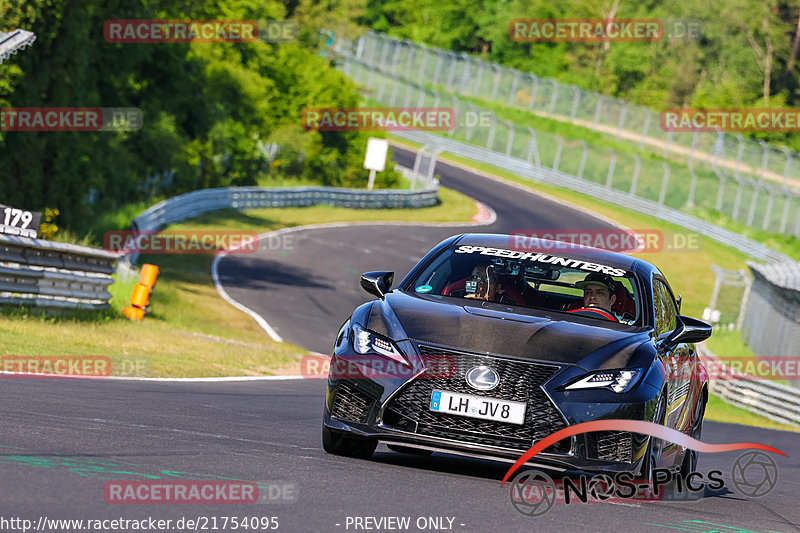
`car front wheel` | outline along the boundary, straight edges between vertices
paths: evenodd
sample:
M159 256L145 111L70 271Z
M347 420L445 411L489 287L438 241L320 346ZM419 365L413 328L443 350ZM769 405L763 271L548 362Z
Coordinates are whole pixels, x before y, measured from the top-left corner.
M641 470L641 477L648 482L651 487L654 487L654 470L660 466L663 441L655 437L651 436L643 459L643 464ZM664 393L658 403L657 409L652 422L660 425L664 424L666 413L666 393Z
M691 500L700 500L704 495L704 490L694 491L690 490L688 476L697 470L698 452L690 449L686 449L679 474L682 479L680 484L674 484L672 490L680 496L680 499ZM690 433L691 437L700 441L702 434L702 428L706 405L706 402L701 399L698 402L694 419L694 424Z

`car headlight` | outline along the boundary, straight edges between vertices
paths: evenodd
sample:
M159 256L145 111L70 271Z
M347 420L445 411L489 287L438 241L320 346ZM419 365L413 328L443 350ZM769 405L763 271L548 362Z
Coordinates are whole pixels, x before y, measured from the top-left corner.
M353 340L353 347L356 352L360 354L379 354L388 357L404 364L408 364L399 348L391 340L376 334L363 328L357 324L352 324Z
M632 388L641 374L641 369L625 369L623 370L617 370L594 372L565 387L566 390L604 388L611 390L616 393L622 393L626 392Z

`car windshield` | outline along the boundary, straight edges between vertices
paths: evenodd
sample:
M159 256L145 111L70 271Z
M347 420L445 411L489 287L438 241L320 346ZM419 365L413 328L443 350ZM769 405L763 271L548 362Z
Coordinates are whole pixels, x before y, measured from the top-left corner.
M526 252L480 246L456 245L447 249L429 264L412 282L411 290L419 294L435 295L474 301L487 301L501 304L561 312L609 321L616 321L628 324L638 324L641 314L635 275L625 270L586 260L539 252Z

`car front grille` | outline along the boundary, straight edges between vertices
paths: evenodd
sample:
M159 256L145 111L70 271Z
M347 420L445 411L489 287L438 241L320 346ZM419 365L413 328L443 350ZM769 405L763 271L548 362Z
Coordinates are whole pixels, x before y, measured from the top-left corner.
M427 346L419 346L423 356L450 357L455 363L455 372L447 376L426 376L427 371L410 383L404 386L387 404L383 417L383 423L388 426L422 435L440 437L477 444L520 450L527 450L533 443L566 426L565 421L541 387L558 369L554 366L453 351ZM428 410L433 389L527 403L525 417L522 425L473 418L432 411ZM485 392L474 389L466 383L465 375L468 370L478 365L485 365L494 369L500 376L500 384L494 389ZM546 453L569 454L572 439L564 439L547 448Z
M607 432L592 432L586 434L589 458L610 461L627 462L631 462L632 458L632 434L629 432L617 432L609 431Z
M338 386L335 393L331 410L331 416L340 420L351 421L362 423L366 423L370 412L376 400L357 388L352 384L346 381L342 381Z

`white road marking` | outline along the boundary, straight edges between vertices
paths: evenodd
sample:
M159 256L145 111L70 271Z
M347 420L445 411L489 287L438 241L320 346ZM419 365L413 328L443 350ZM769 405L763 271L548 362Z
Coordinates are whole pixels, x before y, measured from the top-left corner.
M433 223L427 224L404 222L375 222L327 223L313 224L280 229L260 234L256 237L256 242L275 236L306 230L349 227L366 225L371 226L393 226L397 225L408 226L443 227L465 227L491 225L496 221L497 216L494 210L476 201L478 212L482 214L481 221L445 223ZM240 243L217 253L212 261L211 270L212 278L217 291L224 300L236 308L251 316L262 329L276 342L284 342L278 332L258 313L233 299L224 289L219 279L218 265L219 261L231 252L240 248L244 243Z

